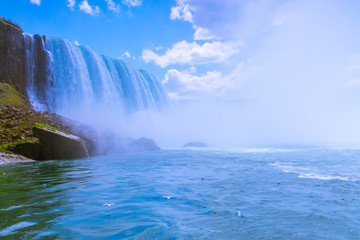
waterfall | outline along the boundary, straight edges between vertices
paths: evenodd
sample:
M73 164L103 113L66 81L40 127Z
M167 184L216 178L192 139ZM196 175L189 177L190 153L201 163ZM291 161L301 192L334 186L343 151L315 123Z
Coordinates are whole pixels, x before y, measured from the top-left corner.
M24 34L25 45L26 49L25 55L26 59L26 89L30 100L35 110L40 110L58 113L71 118L76 119L85 112L93 112L97 114L104 110L110 111L115 115L124 115L141 110L152 109L158 109L166 104L167 98L158 80L151 74L143 70L139 70L135 69L127 63L120 59L111 58L97 54L88 47L80 46L68 40L62 38L44 37L37 35Z

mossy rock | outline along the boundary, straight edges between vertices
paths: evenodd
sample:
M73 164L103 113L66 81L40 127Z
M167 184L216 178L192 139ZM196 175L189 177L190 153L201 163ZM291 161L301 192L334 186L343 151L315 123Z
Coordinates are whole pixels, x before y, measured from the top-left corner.
M41 157L41 145L39 140L40 139L32 137L34 138L27 138L23 139L13 142L1 145L0 148L0 152L11 153L19 154L26 157L33 159L40 159Z
M66 132L55 128L44 124L38 123L34 123L33 126L33 128L37 128L39 129L46 130L56 133L58 131L63 133L67 135L71 135L70 134Z
M43 160L72 159L85 158L89 156L89 153L86 144L80 137L66 133L55 128L42 124L37 123L33 125L33 135L40 139L41 147L41 156Z
M21 32L22 34L23 30L22 29L8 22L1 19L0 18L0 23L4 24L5 25L13 28L16 29L16 30Z
M27 108L24 100L23 99L15 89L10 85L6 83L0 83L0 108L2 108L6 106L22 108Z

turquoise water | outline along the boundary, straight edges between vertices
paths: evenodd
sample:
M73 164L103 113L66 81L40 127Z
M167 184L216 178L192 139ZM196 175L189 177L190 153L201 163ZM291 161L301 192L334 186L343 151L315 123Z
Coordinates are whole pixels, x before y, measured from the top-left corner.
M222 151L212 150L166 150L155 152L116 156L96 157L82 160L64 161L53 161L5 165L0 166L0 239L307 239L360 239L360 150L317 148L298 148L272 149L246 149Z

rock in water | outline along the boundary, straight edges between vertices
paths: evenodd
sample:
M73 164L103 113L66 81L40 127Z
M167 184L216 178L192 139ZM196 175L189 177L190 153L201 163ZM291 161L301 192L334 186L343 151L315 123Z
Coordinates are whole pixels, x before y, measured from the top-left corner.
M185 148L186 147L190 147L203 148L208 147L208 145L202 142L188 142L190 143L186 143L183 147Z
M34 162L34 160L30 159L20 155L14 154L9 154L0 152L0 165L2 164L6 164L22 162Z
M46 125L38 124L34 124L33 129L33 133L35 137L39 138L40 142L42 146L41 153L41 158L45 160L64 159L70 159L90 157L85 142L78 137L61 131Z
M141 151L151 151L160 150L160 148L158 147L153 139L143 137L138 139L133 139L130 141L129 148L128 150L136 152Z
M40 159L41 155L41 145L39 139L35 138L26 138L21 140L11 143L5 145L5 150L9 151L13 153L21 155L31 159Z

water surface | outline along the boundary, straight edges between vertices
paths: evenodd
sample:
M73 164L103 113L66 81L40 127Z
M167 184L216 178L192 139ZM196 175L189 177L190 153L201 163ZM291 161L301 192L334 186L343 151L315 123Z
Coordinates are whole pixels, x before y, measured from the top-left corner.
M360 239L360 150L320 148L271 148L267 149L243 149L223 151L215 150L165 150L157 152L95 157L87 159L67 161L52 161L6 165L0 166L0 238L11 239L268 239Z

